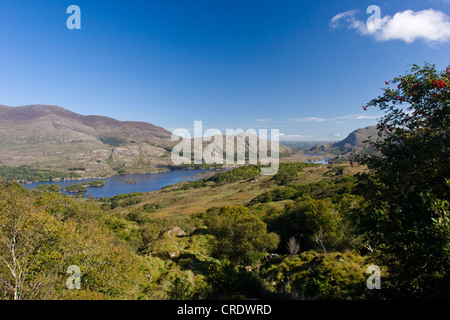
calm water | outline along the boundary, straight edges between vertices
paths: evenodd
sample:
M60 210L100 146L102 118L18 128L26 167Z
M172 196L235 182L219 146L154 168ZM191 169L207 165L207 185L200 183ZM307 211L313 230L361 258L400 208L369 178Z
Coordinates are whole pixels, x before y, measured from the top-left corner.
M157 190L165 186L185 181L192 181L211 176L216 172L209 170L176 170L162 173L144 174L139 174L116 176L102 179L106 183L104 187L95 188L89 187L85 195L91 195L97 198L110 197L121 194L136 192L147 192ZM61 189L72 184L93 181L99 179L83 179L85 180L66 181L44 182L40 183L24 184L27 189L32 189L41 184L53 184L58 185ZM137 183L133 184L127 183L126 181L134 181Z
M311 163L320 164L328 164L328 161L327 160L332 157L324 157L323 159L316 161L315 161ZM323 155L317 154L310 153L312 154L308 154L308 156L321 156Z
M312 163L319 164L328 164L328 161L327 160L331 157L325 157L321 160L320 160L312 162Z

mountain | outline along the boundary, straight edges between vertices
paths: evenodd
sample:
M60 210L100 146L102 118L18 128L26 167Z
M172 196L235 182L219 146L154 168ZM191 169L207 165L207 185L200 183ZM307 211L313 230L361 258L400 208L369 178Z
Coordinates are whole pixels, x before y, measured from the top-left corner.
M125 171L130 172L141 172L158 171L161 166L166 166L170 164L170 148L175 144L170 139L172 133L162 128L145 122L122 121L102 116L84 116L57 106L37 105L16 107L0 106L0 165L7 166L33 165L38 168L60 171L67 171L76 172L82 176L106 176Z
M96 115L85 116L78 114L57 106L39 105L34 105L18 107L10 107L1 105L0 108L0 125L11 125L23 123L30 121L52 121L52 125L57 126L61 128L65 126L73 129L77 128L81 132L91 134L93 128L97 133L98 138L113 136L122 138L126 141L128 136L129 138L140 137L144 137L171 138L171 133L163 128L144 122L122 121L102 116L94 116Z
M291 141L283 140L279 142L295 151L304 150L308 150L317 145L322 144L327 144L330 142L328 141Z
M311 152L319 152L336 154L337 156L335 160L347 160L358 154L370 153L374 153L376 151L365 141L370 140L375 140L378 136L378 129L374 126L370 126L358 129L350 133L346 138L341 141L332 143L324 144L320 144L313 147L308 150Z
M109 176L121 173L137 173L166 171L173 167L171 156L171 150L179 142L171 140L172 133L162 128L149 123L130 121L122 121L102 116L91 115L87 116L78 114L58 106L40 105L34 105L15 107L0 105L0 166L16 167L24 165L30 165L36 169L42 169L65 173L74 173L81 177L94 177ZM280 144L280 154L287 154L293 151ZM224 142L232 137L224 137L218 138ZM247 141L245 148L248 152L251 147ZM209 145L203 141L203 146Z

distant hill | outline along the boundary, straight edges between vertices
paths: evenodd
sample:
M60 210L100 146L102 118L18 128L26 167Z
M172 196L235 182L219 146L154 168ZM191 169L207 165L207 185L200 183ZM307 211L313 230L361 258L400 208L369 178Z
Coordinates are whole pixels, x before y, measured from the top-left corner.
M75 172L82 176L105 176L125 172L157 171L161 166L168 165L170 160L169 150L174 144L170 139L172 133L162 128L145 122L122 121L102 116L84 116L57 106L37 105L16 107L0 106L0 165L7 166L33 165L38 168L68 172Z
M280 143L290 148L295 151L304 150L308 150L315 146L320 144L321 145L330 143L332 142L326 141L280 141Z
M15 107L0 106L0 125L12 125L24 123L31 121L51 121L53 125L59 126L60 129L65 126L83 133L91 134L93 129L99 138L106 138L112 136L123 139L125 142L135 137L142 138L149 138L153 137L165 139L171 137L171 133L163 128L145 122L125 121L121 121L107 117L94 115L84 116L57 106L41 105L31 105L27 106Z
M365 142L371 138L371 140L376 140L378 133L378 129L374 126L368 126L370 127L361 128L354 131L349 134L344 140L337 142L325 144L319 144L309 149L309 151L314 153L319 152L336 154L338 156L333 160L347 160L359 154L370 153L374 153L375 151L369 144Z
M93 177L108 176L123 173L138 173L164 171L172 167L171 150L178 142L171 141L172 133L163 128L146 122L122 121L103 116L93 115L84 116L58 106L40 105L34 105L15 107L0 105L0 166L15 167L26 165L34 168L74 174L81 177ZM292 151L286 147L280 144L280 153L288 153Z

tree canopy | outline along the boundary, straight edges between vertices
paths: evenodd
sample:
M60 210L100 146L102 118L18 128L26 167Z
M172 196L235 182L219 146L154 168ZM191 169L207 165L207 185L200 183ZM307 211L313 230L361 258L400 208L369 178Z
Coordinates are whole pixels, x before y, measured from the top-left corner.
M390 288L394 295L419 297L450 296L450 222L449 217L450 173L449 161L450 157L450 110L449 101L450 67L445 71L437 71L434 65L426 64L422 67L414 65L409 72L386 83L383 94L369 102L364 108L374 107L386 113L378 125L379 137L370 143L381 153L376 156L368 156L360 161L369 166L372 172L360 176L361 190L368 202L368 207L361 219L363 229L375 251L376 261L388 267Z

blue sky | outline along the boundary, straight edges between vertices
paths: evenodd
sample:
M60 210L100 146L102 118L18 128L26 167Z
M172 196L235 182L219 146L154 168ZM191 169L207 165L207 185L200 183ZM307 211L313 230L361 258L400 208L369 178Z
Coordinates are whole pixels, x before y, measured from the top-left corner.
M127 1L74 0L70 1L16 0L0 0L0 104L12 106L35 104L58 105L81 114L99 114L122 120L146 121L169 129L191 128L195 120L202 120L204 129L279 129L285 138L301 140L339 140L355 129L374 124L380 113L375 110L363 111L362 105L380 94L385 81L406 72L412 63L422 64L426 61L442 69L450 64L450 2L445 0L397 1L321 1L201 0ZM379 5L383 19L382 31L371 35L360 28L370 16L366 11L368 5ZM69 30L66 26L68 5L78 5L81 10L81 30Z

